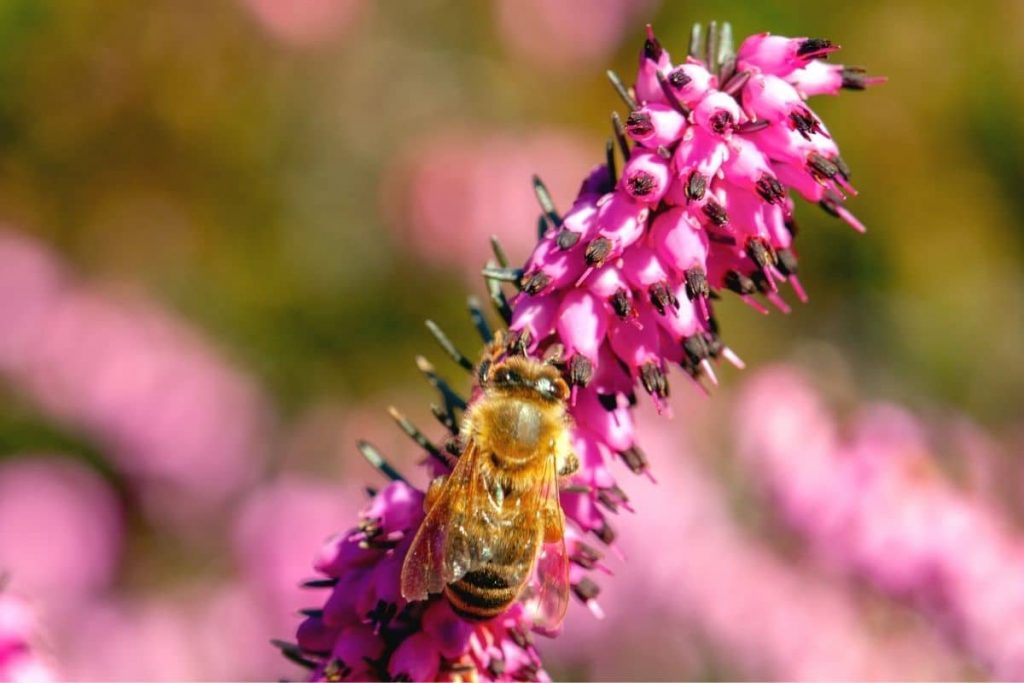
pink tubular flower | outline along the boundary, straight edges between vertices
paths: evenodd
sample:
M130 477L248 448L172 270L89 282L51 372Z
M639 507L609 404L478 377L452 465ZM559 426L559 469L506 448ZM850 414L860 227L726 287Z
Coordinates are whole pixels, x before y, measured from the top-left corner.
M559 496L568 524L565 535L572 592L594 615L602 615L593 570L603 570L601 545L616 549L609 514L632 507L612 472L618 459L634 473L648 473L648 461L638 446L632 415L637 383L651 396L660 413L668 413L670 367L679 365L700 388L717 382L711 362L723 358L742 368L741 360L721 341L712 308L713 295L730 288L758 309L757 293L785 311L778 286L788 281L802 299L793 249L793 187L842 217L849 172L824 127L787 81L829 50L769 41L736 61L725 46L703 61L694 54L677 67L649 29L632 93L613 77L613 82L633 111L616 133L626 161L618 175L611 144L607 161L585 177L573 206L562 217L541 181L533 180L542 211L540 240L523 268L510 268L503 250L494 242L495 260L484 269L490 297L509 331L494 336L475 303L470 307L491 359L525 355L554 365L570 388L571 445L580 465ZM517 602L499 617L481 624L462 621L440 595L409 604L399 593L402 564L423 515L423 494L410 486L371 446L361 445L364 455L393 482L375 496L359 527L329 542L315 568L323 577L308 584L331 590L322 607L309 611L294 644L279 644L287 655L311 668L315 679L529 679L546 677L528 635L534 627L530 610ZM467 401L456 394L423 358L417 362L442 397L433 412L449 432L445 447L437 447L398 414L399 425L427 452L431 475L445 474L459 452L459 414L484 393L476 386ZM458 364L475 375L474 364L432 325L440 344ZM514 283L519 289L510 300L501 283ZM726 45L713 27L707 42Z
M35 639L37 627L34 615L28 605L5 590L3 584L5 578L0 574L0 681L15 683L43 683L57 679L48 665L41 661L31 646L31 642Z
M1024 565L1024 538L1013 533L997 511L978 498L958 490L938 472L923 424L896 406L880 405L865 408L855 420L848 439L840 439L838 425L810 384L797 372L784 367L763 371L746 389L737 412L744 416L739 453L761 478L784 520L802 535L823 560L888 595L902 599L940 624L948 635L997 679L1017 680L1024 676L1024 587L1019 569Z

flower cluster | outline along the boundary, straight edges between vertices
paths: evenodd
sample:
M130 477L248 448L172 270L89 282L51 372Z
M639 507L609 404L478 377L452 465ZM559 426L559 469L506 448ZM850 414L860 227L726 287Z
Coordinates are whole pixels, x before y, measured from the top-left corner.
M711 362L723 358L741 367L741 361L719 340L711 299L726 288L760 310L758 293L785 311L777 286L786 281L803 297L796 273L792 189L860 228L841 203L852 190L848 170L823 124L804 104L805 96L871 83L860 71L827 65L819 60L836 48L826 41L754 35L733 56L726 27L710 26L705 40L677 67L649 30L632 92L613 79L632 111L616 133L626 164L618 175L611 142L607 161L586 178L573 207L562 217L539 179L534 181L543 212L539 242L523 269L510 268L503 249L494 241L495 260L484 271L491 299L509 330L494 336L478 308L472 307L473 318L491 353L540 357L559 368L571 388L572 444L580 467L559 497L570 526L566 532L572 591L598 616L598 587L588 574L603 567L601 550L583 541L591 534L611 548L616 537L606 514L630 507L611 470L616 457L637 474L649 470L638 444L633 419L636 383L642 384L662 413L667 411L669 366L680 365L695 382L716 381ZM519 605L486 624L470 624L455 616L443 597L410 604L399 593L401 567L422 515L422 498L369 444L361 444L364 455L394 481L376 494L359 527L329 543L316 567L322 577L308 584L331 589L323 607L309 611L294 644L278 643L289 657L312 668L315 679L410 678L532 679L546 677L528 637L532 624ZM427 453L432 475L446 473L458 452L459 413L480 394L463 399L421 358L418 364L443 397L433 412L452 437L439 448L397 412L396 421ZM472 373L475 366L431 323L431 330L454 361ZM501 283L513 282L519 290L510 301Z
M996 508L953 487L939 472L925 427L914 417L896 406L878 405L863 409L848 431L849 439L840 438L838 425L808 381L794 370L778 368L763 372L745 389L737 413L745 415L739 452L765 484L785 521L826 561L891 596L901 598L927 614L998 679L1020 679L1024 674L1024 586L1018 569L1024 564L1024 539L1013 533Z
M41 683L56 679L52 671L38 657L29 644L36 634L36 625L33 613L25 603L2 589L0 584L0 681L10 681L14 683ZM0 576L0 583L5 579Z

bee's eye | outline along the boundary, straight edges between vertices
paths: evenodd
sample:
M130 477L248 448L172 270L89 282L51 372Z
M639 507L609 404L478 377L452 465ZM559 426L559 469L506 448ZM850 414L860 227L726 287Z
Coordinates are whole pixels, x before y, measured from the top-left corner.
M495 382L500 385L512 386L517 385L522 383L522 379L519 374L506 368L503 368L496 373L495 378Z
M541 377L535 382L535 387L538 392L545 396L553 396L554 392L554 386L550 379L545 377Z

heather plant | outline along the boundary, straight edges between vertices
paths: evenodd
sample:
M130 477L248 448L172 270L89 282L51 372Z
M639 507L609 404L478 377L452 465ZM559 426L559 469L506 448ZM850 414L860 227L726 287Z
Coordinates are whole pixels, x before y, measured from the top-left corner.
M541 210L536 248L521 268L511 265L497 238L493 240L495 258L484 270L490 298L506 329L493 332L481 308L471 300L472 318L491 354L533 357L557 365L571 390L572 446L581 466L561 492L573 593L597 616L600 588L593 574L605 570L604 553L615 548L616 534L608 515L631 506L614 473L617 459L635 473L654 477L633 422L639 386L662 413L669 414L669 368L681 367L687 380L704 390L717 382L714 365L724 359L740 368L744 364L723 342L714 312L714 299L732 293L763 313L762 300L788 312L780 287L787 285L800 300L806 298L798 276L794 193L863 232L864 228L844 204L854 192L849 169L822 120L805 104L809 96L863 88L879 81L860 70L825 61L839 47L826 40L761 34L749 37L733 53L730 27L711 24L705 32L696 26L686 58L674 61L648 26L633 87L608 73L629 113L612 115L614 136L606 147L606 160L586 177L573 204L563 215L540 180L533 179ZM533 636L532 614L519 603L491 622L473 623L458 617L441 595L410 603L401 594L399 580L406 553L424 516L423 495L368 442L359 449L390 481L375 491L356 528L333 538L321 551L308 587L327 591L320 607L308 610L293 643L278 642L287 656L311 669L313 679L487 680L547 680ZM441 396L432 410L448 434L438 445L396 410L392 416L424 452L431 476L447 473L460 453L460 414L482 394L478 385L464 398L424 358L417 364ZM454 362L474 374L475 360L458 350L436 325L427 325Z

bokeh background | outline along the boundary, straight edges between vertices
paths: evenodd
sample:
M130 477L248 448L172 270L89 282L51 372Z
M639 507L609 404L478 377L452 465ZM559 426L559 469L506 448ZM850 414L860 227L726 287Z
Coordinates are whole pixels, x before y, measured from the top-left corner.
M483 294L478 270L496 233L516 262L525 259L536 231L530 174L542 175L564 209L586 170L602 159L609 110L621 106L602 74L608 66L630 75L648 20L670 51L683 53L692 21L730 20L738 37L757 32L827 37L845 46L837 59L890 77L886 86L813 103L839 142L861 194L850 207L870 228L862 237L813 206L799 205L801 274L812 300L789 315L760 316L728 298L719 309L726 339L750 369L722 372L723 386L709 402L680 382L673 423L651 421L641 437L661 482L627 481L639 512L621 523L625 560L608 559L617 576L604 580L604 621L575 609L562 638L541 646L554 677L623 679L974 678L1024 676L1024 414L1024 117L1024 4L1012 0L713 3L660 0L252 0L66 1L0 1L0 569L41 614L43 647L63 675L77 679L264 679L302 675L267 644L271 637L289 638L308 599L296 588L322 539L351 525L375 476L353 447L367 436L415 479L416 452L390 424L384 408L394 403L421 425L430 425L429 392L411 361L416 352L439 358L422 324L432 317L467 351L477 344L465 313L466 293Z

